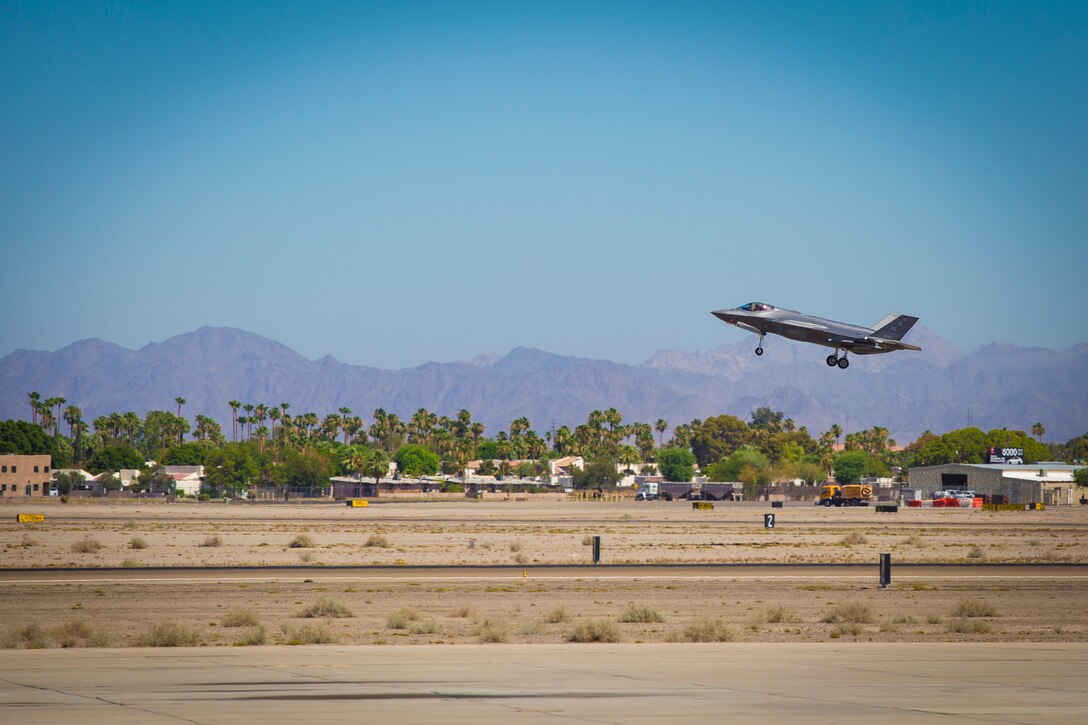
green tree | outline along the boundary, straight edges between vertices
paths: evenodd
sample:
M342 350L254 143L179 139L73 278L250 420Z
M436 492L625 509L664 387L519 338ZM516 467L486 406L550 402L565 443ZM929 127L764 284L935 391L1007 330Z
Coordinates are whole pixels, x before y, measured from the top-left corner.
M68 495L73 488L77 488L83 484L85 480L82 474L76 471L64 472L55 475L54 482L60 495Z
M122 469L136 469L144 466L145 459L136 449L129 445L124 443L113 446L107 446L96 451L91 457L87 465L87 470L96 474L108 471L118 471Z
M856 484L864 473L866 465L866 454L859 450L844 450L834 456L833 463L836 481L841 484Z
M53 455L55 446L53 441L40 426L21 420L8 420L0 422L0 454L33 455Z
M733 482L742 481L741 472L748 465L758 472L764 472L769 470L770 464L768 457L753 446L746 445L739 448L718 462L704 468L704 472L710 481L719 482Z
M141 470L134 485L135 490L155 494L173 495L175 493L176 483L172 477L166 473L162 464L155 464L154 466Z
M420 444L408 444L400 448L396 453L394 459L397 464L397 469L400 474L411 477L417 477L423 475L435 475L439 469L439 456Z
M576 488L586 489L591 488L597 488L614 487L621 477L612 462L608 460L597 460L587 464L583 469L573 468L572 473L572 485Z
M231 443L208 452L205 459L205 483L218 495L234 495L259 482L260 468L252 447L242 443Z
M205 459L208 452L208 448L195 442L189 442L170 447L164 452L161 462L166 465L176 465L187 466L204 465Z
M694 466L696 462L696 456L690 451L683 448L665 448L658 451L657 456L657 462L659 470L666 481L685 482L691 481L694 475Z
M1037 422L1031 426L1031 432L1033 436L1040 440L1045 435L1046 429L1043 423Z
M744 421L731 415L721 415L707 419L692 427L690 446L699 464L703 466L726 457L738 448L754 440L753 432ZM680 426L674 429L674 440Z
M1081 468L1073 471L1073 477L1078 487L1088 487L1088 468Z

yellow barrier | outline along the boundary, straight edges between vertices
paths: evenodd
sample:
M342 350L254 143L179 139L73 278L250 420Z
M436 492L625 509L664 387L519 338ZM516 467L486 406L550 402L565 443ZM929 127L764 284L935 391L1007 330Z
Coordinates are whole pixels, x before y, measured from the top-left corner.
M353 508L358 507L368 507L369 503L367 499L351 499L348 505Z
M985 504L981 507L983 511L1014 511L1037 510L1044 510L1045 506L1041 503L1035 503L1033 504Z
M42 514L17 514L17 523L43 523L46 517Z

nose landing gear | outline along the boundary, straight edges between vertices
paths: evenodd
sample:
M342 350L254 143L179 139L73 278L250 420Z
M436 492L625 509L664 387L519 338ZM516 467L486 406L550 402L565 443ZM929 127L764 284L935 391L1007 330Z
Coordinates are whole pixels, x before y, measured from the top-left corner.
M758 342L757 347L755 350L755 354L758 356L762 356L764 352L762 347L762 343L765 335L761 334L759 340L759 344Z

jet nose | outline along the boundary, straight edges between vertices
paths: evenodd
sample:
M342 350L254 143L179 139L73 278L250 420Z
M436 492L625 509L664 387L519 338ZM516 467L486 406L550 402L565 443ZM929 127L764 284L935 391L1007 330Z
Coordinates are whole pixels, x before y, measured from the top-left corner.
M724 309L722 310L712 311L712 315L725 322L730 322L736 319L735 310Z

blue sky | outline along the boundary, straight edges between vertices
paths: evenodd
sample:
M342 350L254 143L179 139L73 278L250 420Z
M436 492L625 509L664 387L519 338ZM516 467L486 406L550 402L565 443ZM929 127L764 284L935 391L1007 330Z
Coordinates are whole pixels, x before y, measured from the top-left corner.
M660 348L704 349L743 338L708 311L755 300L866 325L893 311L919 315L926 326L966 350L993 341L1060 348L1088 340L1088 133L1088 3L774 3L348 3L13 3L0 0L0 234L5 282L0 288L0 356L19 348L54 349L89 336L137 347L206 325L237 326L281 341L306 355L387 368L461 359L522 345L638 364Z

